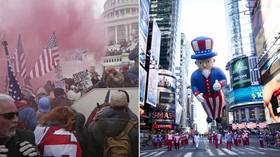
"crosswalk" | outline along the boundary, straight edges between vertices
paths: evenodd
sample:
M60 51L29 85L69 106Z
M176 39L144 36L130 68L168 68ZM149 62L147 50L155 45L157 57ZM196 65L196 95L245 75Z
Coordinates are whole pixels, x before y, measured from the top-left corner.
M269 153L265 151L274 151L280 153L280 151L279 149L269 148L262 148L250 146L242 147L232 147L232 149L230 150L224 147L216 149L211 149L205 145L205 148L200 148L203 149L204 149L203 154L206 156L223 156L225 157L230 156L249 155L247 156L254 155L260 155L265 156ZM167 151L167 149L156 149L158 150L147 151L143 151L140 153L140 157L154 157L165 156L165 153L169 153L173 151ZM197 150L189 148L185 148L181 147L180 150L180 151L185 152L178 156L176 154L176 157L194 157Z

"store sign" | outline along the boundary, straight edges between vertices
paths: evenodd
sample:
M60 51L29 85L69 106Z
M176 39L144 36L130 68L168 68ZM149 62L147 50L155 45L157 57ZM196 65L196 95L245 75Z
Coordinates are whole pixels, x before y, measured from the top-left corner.
M155 130L156 129L171 129L174 127L170 124L157 124L153 126Z
M233 62L231 66L231 81L233 89L236 89L249 86L251 85L250 72L248 61L248 57L244 57L246 58L242 58Z
M175 117L174 113L170 112L152 112L152 119L174 119Z

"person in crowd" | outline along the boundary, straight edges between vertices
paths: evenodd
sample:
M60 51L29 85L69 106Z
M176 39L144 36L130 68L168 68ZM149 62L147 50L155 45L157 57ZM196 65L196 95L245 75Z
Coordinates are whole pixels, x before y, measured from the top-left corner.
M238 146L238 136L237 131L235 131L233 137L235 147L236 146Z
M175 149L179 150L178 149L180 148L180 144L181 138L179 134L180 133L176 133L174 137L174 141Z
M223 139L221 131L218 133L218 141L221 146L222 143L222 139Z
M138 117L128 108L130 100L129 99L129 95L125 90L121 90L110 91L109 102L103 102L109 105L103 105L104 107L99 110L94 117L93 120L85 131L84 136L87 140L85 148L85 157L93 157L111 156L119 156L134 157L138 156Z
M72 104L72 102L68 99L66 94L64 90L65 89L59 88L55 88L54 90L50 92L51 104L52 104L51 107L54 108L58 106L71 106Z
M171 151L172 149L172 145L174 138L174 137L171 131L167 134L167 137L166 135L167 141L168 151Z
M218 134L215 132L213 132L213 137L215 148L218 148L218 142L219 138L218 140Z
M196 132L194 136L195 146L197 150L199 146L199 142L200 138L198 134L198 132Z
M68 99L73 102L77 100L81 97L81 92L79 91L78 90L76 86L75 85L71 85L69 90L68 90L66 94Z
M0 126L1 124L0 131L0 156L3 157L7 156L8 157L16 157L20 156L35 157L39 157L39 154L36 147L35 142L34 135L31 131L27 130L25 130L17 129L18 121L18 110L12 97L9 96L4 94L0 94Z
M37 115L37 119L39 120L51 110L51 103L49 98L47 97L41 97L38 101L38 106Z
M232 138L231 131L228 131L225 136L226 146L227 149L231 150L232 142Z
M263 131L261 129L259 132L259 139L260 147L262 147L263 149L264 145L264 136L265 136Z
M106 83L107 87L123 87L124 85L124 78L123 74L118 71L114 68L110 68L106 69L106 76L107 74Z
M39 152L44 156L68 156L72 155L74 157L82 157L82 152L80 144L75 136L73 132L75 129L75 111L68 106L59 106L54 108L39 120L39 124L34 131L36 143L38 146Z

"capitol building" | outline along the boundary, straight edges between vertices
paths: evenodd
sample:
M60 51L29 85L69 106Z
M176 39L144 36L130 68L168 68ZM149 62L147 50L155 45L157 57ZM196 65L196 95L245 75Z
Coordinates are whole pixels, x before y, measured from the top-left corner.
M103 56L103 61L102 65L106 68L107 67L114 67L119 70L121 66L127 64L131 66L134 64L134 61L128 59L129 53L133 50L138 50L138 28L139 8L139 4L138 0L107 0L104 5L104 11L102 15L104 20L106 29L105 33L108 40L107 42L106 53L104 57Z

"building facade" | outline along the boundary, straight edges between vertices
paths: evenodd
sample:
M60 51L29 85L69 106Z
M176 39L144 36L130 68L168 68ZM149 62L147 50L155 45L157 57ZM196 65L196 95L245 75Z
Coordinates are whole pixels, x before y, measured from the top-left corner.
M133 61L130 61L128 58L129 53L137 47L138 49L138 32L139 4L138 0L107 0L104 5L104 11L102 15L104 20L106 29L105 33L108 40L107 42L106 53L105 57L103 59L103 64L102 64L105 69L108 67L114 67L118 69L123 65L128 64L131 66L133 65Z
M252 35L252 26L250 10L250 5L251 1L247 0L226 0L225 5L227 13L229 28L231 52L232 59L227 63L226 69L229 70L230 76L230 82L228 98L230 100L228 105L229 112L231 112L233 116L232 124L233 128L255 128L261 125L263 128L265 125L265 120L263 104L262 87L260 84L260 75L256 53L255 42Z
M277 84L277 80L279 80L280 74L280 38L280 25L277 17L280 13L280 1L270 0L255 0L250 2L250 12L252 16L253 34L253 38L256 43L256 50L258 61L258 65L260 69L261 77L261 84L263 85L263 89L265 108L269 112L266 112L266 118L270 128L272 129L279 128L280 124L280 102L280 98L279 94L280 88L279 84ZM273 95L269 95L270 92Z

